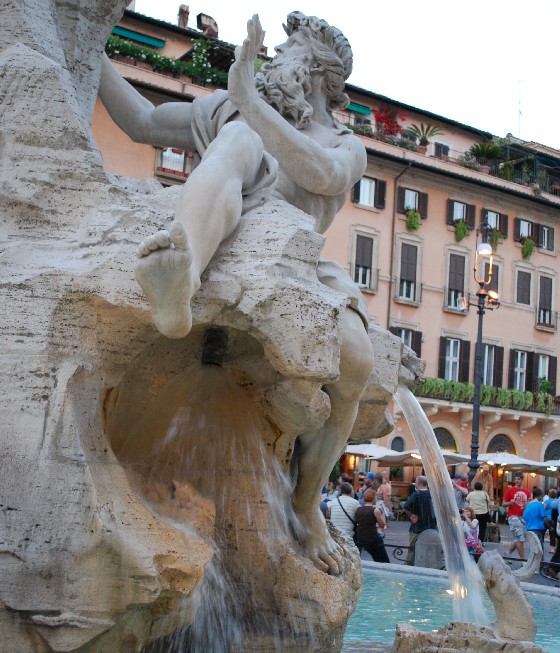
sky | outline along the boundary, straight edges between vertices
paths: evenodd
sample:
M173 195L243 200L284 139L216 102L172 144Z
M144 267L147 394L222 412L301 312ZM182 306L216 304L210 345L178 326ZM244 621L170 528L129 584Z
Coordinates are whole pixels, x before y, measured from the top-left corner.
M353 47L354 67L349 83L413 106L502 137L508 134L560 149L560 58L558 54L560 19L560 0L457 0L373 0L358 3L354 0L266 0L183 0L190 8L189 27L196 28L196 17L200 12L212 16L218 24L220 39L236 45L242 42L246 34L246 20L257 12L266 31L265 42L269 54L273 54L273 47L286 39L282 26L289 11L296 10L323 18L343 31ZM176 25L180 0L136 0L135 11Z

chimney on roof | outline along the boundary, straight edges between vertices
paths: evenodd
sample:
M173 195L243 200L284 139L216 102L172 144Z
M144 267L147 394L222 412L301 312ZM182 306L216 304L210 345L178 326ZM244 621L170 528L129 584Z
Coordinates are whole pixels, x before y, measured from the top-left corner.
M178 26L184 29L188 29L188 21L189 17L190 9L188 5L180 4L178 12Z
M205 36L216 38L218 37L218 26L215 20L211 16L201 13L197 15L197 28L202 31Z

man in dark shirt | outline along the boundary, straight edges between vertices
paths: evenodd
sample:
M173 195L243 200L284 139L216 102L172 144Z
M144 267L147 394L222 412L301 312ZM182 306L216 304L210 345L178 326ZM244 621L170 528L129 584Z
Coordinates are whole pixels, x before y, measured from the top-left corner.
M415 561L415 550L416 542L420 533L428 529L436 529L437 525L430 492L427 481L426 476L418 476L415 482L416 490L409 498L404 505L404 511L410 520L411 524L409 530L409 549L406 564L413 566Z

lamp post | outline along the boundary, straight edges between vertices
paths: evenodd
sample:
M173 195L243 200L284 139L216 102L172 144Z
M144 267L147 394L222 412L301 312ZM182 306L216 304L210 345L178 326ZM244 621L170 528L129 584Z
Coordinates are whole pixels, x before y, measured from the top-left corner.
M498 292L486 288L491 284L492 278L493 252L492 248L488 241L489 225L485 220L477 231L477 245L475 253L474 278L479 287L476 294L478 302L472 303L468 302L468 306L477 307L478 325L475 354L474 387L471 444L471 457L468 464L469 470L469 485L470 487L480 464L478 460L480 412L480 390L483 380L483 345L482 341L483 327L483 318L486 310L493 310L499 307ZM482 239L478 242L479 235Z

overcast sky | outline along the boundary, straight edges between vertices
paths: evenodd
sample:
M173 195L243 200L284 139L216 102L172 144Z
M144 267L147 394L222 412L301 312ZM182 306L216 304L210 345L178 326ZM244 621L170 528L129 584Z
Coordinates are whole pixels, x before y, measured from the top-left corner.
M246 33L246 20L254 13L258 13L266 33L265 44L273 55L272 47L284 41L282 26L288 12L296 9L325 19L342 30L351 43L354 54L354 70L348 82L402 102L501 136L508 133L560 149L560 59L559 54L560 0L471 0L467 2L444 0L371 0L367 3L341 0L269 0L265 3L253 0L185 0L191 11L189 27L196 28L196 15L202 12L213 17L219 25L219 39L235 44L241 43ZM180 0L136 0L136 12L176 24Z

